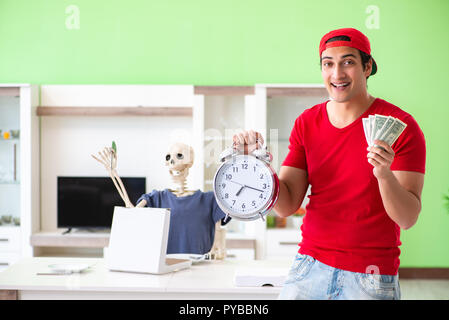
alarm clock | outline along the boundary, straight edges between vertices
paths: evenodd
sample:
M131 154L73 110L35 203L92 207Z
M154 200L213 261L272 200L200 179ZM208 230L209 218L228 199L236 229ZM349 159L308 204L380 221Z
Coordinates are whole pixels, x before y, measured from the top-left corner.
M226 215L238 220L247 221L251 221L260 218L264 221L264 217L275 204L277 200L279 192L279 180L277 175L271 166L272 155L264 148L256 149L252 154L243 154L235 148L231 148L224 151L220 156L221 164L216 173L213 182L214 195L219 206Z

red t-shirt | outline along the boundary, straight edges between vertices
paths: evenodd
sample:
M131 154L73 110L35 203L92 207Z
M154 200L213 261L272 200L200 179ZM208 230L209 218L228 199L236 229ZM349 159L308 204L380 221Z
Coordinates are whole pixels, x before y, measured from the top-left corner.
M373 167L367 160L367 144L361 120L371 114L380 114L397 118L406 123L407 127L392 146L395 156L390 170L414 171L424 173L426 152L424 135L413 117L396 106L377 97L367 111L352 123L341 129L334 127L329 120L325 102L304 111L296 120L290 138L289 152L282 166L290 166L306 170L311 188L311 193L301 229L302 237L299 253L309 255L321 262L333 267L353 272L370 273L378 268L380 274L397 275L399 264L400 228L387 214L383 205L377 179L373 173Z

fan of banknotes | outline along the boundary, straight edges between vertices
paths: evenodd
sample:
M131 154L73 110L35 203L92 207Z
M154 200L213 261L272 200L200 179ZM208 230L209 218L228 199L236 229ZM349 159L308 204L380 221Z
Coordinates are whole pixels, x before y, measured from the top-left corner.
M404 130L406 128L407 124L396 118L388 116L376 114L374 115L369 115L368 118L362 118L365 136L368 144L370 146L374 145L374 140L380 140L384 141L390 145L390 146L394 143Z

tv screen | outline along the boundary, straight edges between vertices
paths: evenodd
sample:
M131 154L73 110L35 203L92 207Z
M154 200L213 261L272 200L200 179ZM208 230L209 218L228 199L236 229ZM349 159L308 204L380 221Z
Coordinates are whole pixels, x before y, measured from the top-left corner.
M57 177L57 224L58 228L111 228L113 212L115 206L123 206L125 205L110 177ZM120 177L125 187L131 202L135 205L139 197L146 192L146 178L142 177Z

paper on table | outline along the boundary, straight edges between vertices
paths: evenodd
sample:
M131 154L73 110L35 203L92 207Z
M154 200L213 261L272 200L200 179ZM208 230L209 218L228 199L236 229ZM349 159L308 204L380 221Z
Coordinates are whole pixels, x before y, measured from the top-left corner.
M284 283L288 274L289 268L276 268L264 269L244 268L236 269L234 281L236 286L260 287L265 286L281 287Z

